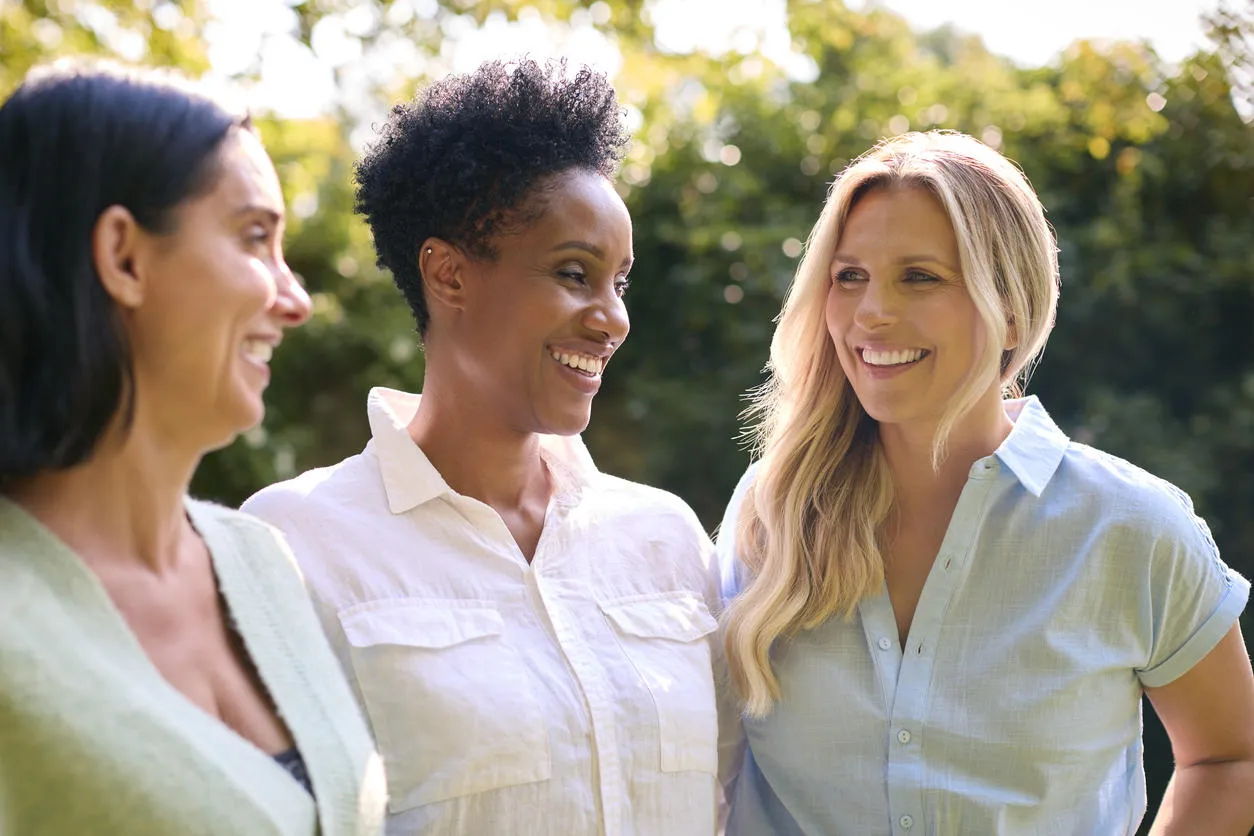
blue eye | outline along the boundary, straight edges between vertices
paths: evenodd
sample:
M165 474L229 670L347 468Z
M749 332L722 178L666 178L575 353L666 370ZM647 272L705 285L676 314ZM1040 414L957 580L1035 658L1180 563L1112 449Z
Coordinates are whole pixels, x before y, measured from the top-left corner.
M918 283L933 282L940 281L937 277L922 271L916 270L910 270L905 275L906 282Z
M866 281L866 277L858 271L850 269L838 271L833 278L833 282L843 286L852 284L861 283Z

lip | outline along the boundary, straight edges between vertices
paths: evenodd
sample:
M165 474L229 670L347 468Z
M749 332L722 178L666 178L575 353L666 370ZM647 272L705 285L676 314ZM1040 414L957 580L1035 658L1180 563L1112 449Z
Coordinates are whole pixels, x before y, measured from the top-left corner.
M549 357L550 361L556 366L559 374L575 389L581 393L589 396L594 395L599 391L602 380L601 375L593 375L579 370L573 369Z
M546 345L546 351L573 354L580 354L608 361L614 352L615 346L594 342L577 340L557 343L550 343Z
M901 344L888 342L868 341L869 342L858 343L853 345L853 349L860 354L864 350L869 349L875 351L913 351L917 350L931 353L928 349L915 345Z

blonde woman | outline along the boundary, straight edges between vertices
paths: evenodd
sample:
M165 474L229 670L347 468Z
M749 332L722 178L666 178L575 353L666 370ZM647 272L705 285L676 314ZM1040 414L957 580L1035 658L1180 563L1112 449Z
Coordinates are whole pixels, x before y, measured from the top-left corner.
M1054 319L1058 293L1056 247L1038 199L1016 166L963 134L932 132L889 139L847 167L832 188L782 312L771 350L771 379L755 401L760 459L743 478L724 517L718 548L729 606L724 621L730 671L743 714L743 731L724 746L723 778L733 798L727 834L1132 834L1146 811L1139 698L1147 693L1171 737L1177 769L1155 824L1155 833L1246 834L1254 823L1254 681L1238 624L1250 584L1222 563L1205 525L1181 490L1112 456L1068 440L1036 398L1010 399L1041 353Z

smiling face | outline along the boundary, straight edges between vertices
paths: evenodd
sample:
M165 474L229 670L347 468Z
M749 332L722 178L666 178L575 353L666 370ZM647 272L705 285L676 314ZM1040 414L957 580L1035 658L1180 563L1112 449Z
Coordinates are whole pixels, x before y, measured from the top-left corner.
M228 443L238 433L259 423L265 411L261 396L270 379L269 360L285 329L307 320L311 302L285 263L281 249L285 205L274 168L258 139L246 130L231 130L216 152L216 177L210 190L185 201L173 211L173 231L162 234L140 232L133 266L143 287L142 300L125 313L134 360L137 408L173 432L192 437L208 449Z
M520 230L498 236L493 242L497 255L491 260L466 259L462 263L459 311L433 311L434 332L428 340L431 355L447 352L454 361L456 385L469 387L471 400L484 405L513 432L568 435L582 432L589 422L592 400L599 388L606 363L627 336L630 321L622 298L633 259L631 219L625 206L607 178L591 171L573 170L553 176L536 191L521 217L529 217L533 208L543 212ZM439 347L429 343L442 333L447 337ZM446 314L445 324L435 320Z
M925 433L931 433L978 360L985 329L961 275L958 246L950 221L936 198L920 188L873 188L856 201L844 225L830 267L831 284L826 303L826 323L842 367L865 412L882 424L917 426ZM995 378L991 382L992 404L999 402L999 386Z

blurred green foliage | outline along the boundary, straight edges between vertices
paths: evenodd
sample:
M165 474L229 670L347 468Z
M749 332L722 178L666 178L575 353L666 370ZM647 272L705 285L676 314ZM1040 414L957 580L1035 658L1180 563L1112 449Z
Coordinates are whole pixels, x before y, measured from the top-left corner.
M1049 67L1021 68L987 51L978 39L946 28L919 34L890 12L847 10L836 0L789 0L791 43L814 80L799 80L754 50L717 56L668 54L655 45L646 2L627 0L585 5L567 0L439 0L420 14L409 0L307 0L294 3L296 35L308 44L317 26L356 13L353 34L367 50L395 38L407 38L435 73L447 33L498 16L541 15L558 26L593 23L623 54L617 90L641 120L619 184L635 220L636 266L628 302L634 328L600 394L585 438L603 469L678 492L712 528L748 458L738 439L744 391L761 381L775 315L833 174L881 137L910 129L951 128L974 134L1018 161L1040 193L1060 242L1063 288L1056 330L1031 387L1073 437L1129 459L1186 489L1206 517L1228 562L1250 577L1254 572L1254 128L1241 116L1254 114L1254 0L1226 2L1208 21L1214 47L1169 66L1143 44L1077 42ZM376 269L367 230L351 212L352 135L362 103L343 101L333 115L314 121L259 120L292 208L287 253L314 297L314 318L276 356L266 424L203 462L194 491L233 504L270 482L359 451L368 435L363 402L369 386L421 387L422 357L407 309L388 278ZM107 53L204 71L206 10L197 0L0 0L0 95L16 84L30 65L58 54ZM380 109L430 79L398 76L373 79L370 94ZM1172 765L1162 736L1150 735L1146 754L1154 799Z

